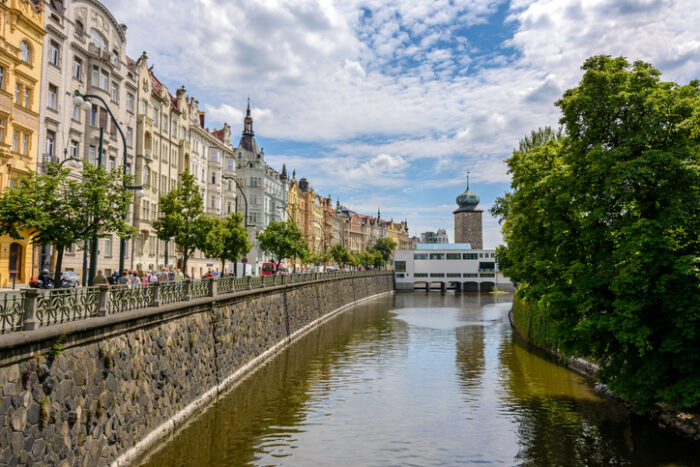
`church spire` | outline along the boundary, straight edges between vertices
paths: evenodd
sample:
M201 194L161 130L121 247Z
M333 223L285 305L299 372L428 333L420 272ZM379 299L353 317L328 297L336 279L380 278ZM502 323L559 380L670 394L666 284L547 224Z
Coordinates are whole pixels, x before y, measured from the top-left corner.
M243 136L254 136L253 125L253 120L251 116L250 103L250 99L248 96L248 101L247 106L246 115L244 119L244 125Z
M471 172L467 171L467 177L466 175L467 181L467 191L469 191L469 177L470 173Z

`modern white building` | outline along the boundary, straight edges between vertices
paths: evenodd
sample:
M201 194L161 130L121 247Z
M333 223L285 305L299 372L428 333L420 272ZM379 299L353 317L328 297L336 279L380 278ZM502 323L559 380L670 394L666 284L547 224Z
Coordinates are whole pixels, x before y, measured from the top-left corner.
M491 292L495 287L503 291L514 291L513 283L499 271L495 258L495 250L480 249L476 250L471 249L469 244L423 244L419 243L414 250L396 250L394 254L395 280L397 290L413 290L417 288L431 289L436 287L443 291L449 288L453 288L457 291L472 292Z

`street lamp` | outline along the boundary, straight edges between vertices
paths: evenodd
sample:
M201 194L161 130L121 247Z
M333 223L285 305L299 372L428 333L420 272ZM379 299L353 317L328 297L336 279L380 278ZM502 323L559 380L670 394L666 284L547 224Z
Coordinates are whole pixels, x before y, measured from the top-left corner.
M235 177L227 176L223 175L222 179L235 181L234 182L240 191L245 203L245 207L246 209L244 219L244 223L246 228L254 225L252 225L248 223L248 201L244 191Z
M123 145L123 172L125 176L128 175L128 170L127 166L128 162L127 155L127 142L123 131L119 123L104 99L98 95L82 93L77 89L74 94L73 103L86 109L92 109L90 102L93 99L97 99L103 104L120 134ZM120 250L119 269L120 275L124 270L126 243L126 238L120 238ZM135 185L131 186L126 184L126 179L125 177L123 186L124 190L131 189L131 190L143 188ZM128 214L124 213L124 219L126 220Z
M288 209L288 205L281 204L277 205L276 203L276 207L278 208L282 207L281 208L285 210L288 216L289 220L292 220L294 223L295 221L294 216L290 213Z

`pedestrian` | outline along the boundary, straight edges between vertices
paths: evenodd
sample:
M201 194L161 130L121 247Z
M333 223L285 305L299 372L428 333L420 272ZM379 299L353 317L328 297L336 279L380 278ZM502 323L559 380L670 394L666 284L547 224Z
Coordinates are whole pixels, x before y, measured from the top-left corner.
M157 282L158 280L158 278L153 274L152 270L149 269L148 272L148 282Z
M139 281L138 278L136 274L136 271L132 270L131 269L129 276L129 278L132 284L136 284L140 283L140 279Z
M110 277L110 284L115 284L117 283L120 276L118 270L115 270L111 276Z
M168 281L169 279L169 275L166 269L166 267L162 267L161 269L161 273L158 276L158 281Z
M97 270L97 274L93 280L93 285L101 285L109 283L107 279L104 275L102 270Z
M118 277L117 283L120 285L127 285L131 283L128 274L128 272L129 271L125 270L121 273L123 274Z
M181 282L184 280L184 276L181 270L178 268L177 270L176 268L176 273L174 277L174 281L177 282Z

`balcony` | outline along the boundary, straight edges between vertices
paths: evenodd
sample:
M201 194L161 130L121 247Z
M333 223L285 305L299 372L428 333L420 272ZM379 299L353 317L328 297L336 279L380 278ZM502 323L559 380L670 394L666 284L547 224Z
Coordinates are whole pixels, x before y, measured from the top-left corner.
M144 125L145 128L153 130L154 128L154 123L153 119L152 119L146 115L142 114L139 114L138 117L137 123L140 124Z

